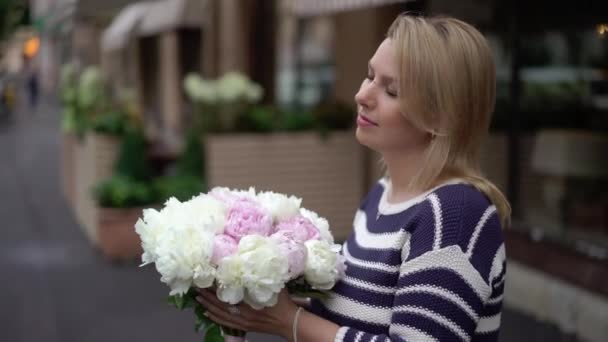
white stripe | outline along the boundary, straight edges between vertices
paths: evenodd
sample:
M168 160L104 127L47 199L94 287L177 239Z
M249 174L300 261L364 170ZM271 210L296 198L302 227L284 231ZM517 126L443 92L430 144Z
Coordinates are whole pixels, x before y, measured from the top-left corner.
M504 265L504 262L506 258L505 249L505 247L504 242L498 249L493 259L491 268L490 273L489 281L487 282L491 283L502 273ZM504 277L503 275L503 279L504 281Z
M339 328L334 338L334 342L343 342L344 338L349 328L344 326Z
M407 238L403 246L401 252L401 258L402 262L403 262L408 259L411 249L411 241L409 234L410 236L409 232Z
M395 291L395 287L388 287L371 283L349 276L344 276L341 281L350 285L358 288L372 291L377 293L390 294L394 294Z
M501 314L499 313L495 315L490 317L482 317L479 321L477 327L475 331L477 333L482 333L493 332L499 329L500 327L501 318Z
M370 232L367 228L367 216L365 212L358 210L355 216L354 223L355 236L357 244L363 248L370 249L389 249L400 250L405 239L409 237L409 233L400 230L396 232L378 234Z
M396 296L407 293L417 293L421 292L434 294L442 297L449 300L460 307L475 321L479 319L478 315L471 307L466 301L456 294L446 289L437 286L429 285L416 285L397 290Z
M376 342L376 341L378 337L376 334L375 336L373 336L370 342Z
M468 258L470 258L473 252L473 250L478 238L483 227L490 216L492 214L496 211L496 207L493 205L489 206L484 213L479 221L469 242L466 253Z
M490 287L481 276L477 270L473 267L470 261L458 246L453 245L436 251L431 251L426 253L421 256L402 264L400 271L402 275L412 274L424 270L446 268L454 271L474 289L482 302L486 302L490 295Z
M499 296L494 298L490 298L487 303L488 304L496 304L502 301L503 299L503 294L502 294Z
M362 337L363 337L363 333L364 332L360 331L356 334L354 342L360 342Z
M350 299L332 292L329 298L322 301L325 307L329 310L341 316L350 318L369 323L388 326L390 323L392 314L390 308L385 308L368 305Z
M397 312L412 313L424 316L433 320L439 324L442 325L450 330L460 337L463 341L468 341L471 339L464 330L455 323L449 319L443 316L436 313L423 308L407 306L399 306L394 308L394 311Z
M431 336L416 328L411 327L406 325L398 324L394 324L389 328L390 335L395 334L401 337L405 340L410 341L421 341L425 342L429 341L438 341L437 339Z
M497 282L492 286L497 287L498 287L502 285L505 281L506 279L507 278L503 276L501 280Z
M379 270L387 272L392 272L394 273L399 271L399 266L395 266L377 262L371 262L353 257L349 252L347 243L344 243L343 253L346 260L348 262L363 268Z
M441 207L438 196L433 193L428 197L432 205L435 223L435 233L433 249L437 250L441 247L442 231L442 226Z

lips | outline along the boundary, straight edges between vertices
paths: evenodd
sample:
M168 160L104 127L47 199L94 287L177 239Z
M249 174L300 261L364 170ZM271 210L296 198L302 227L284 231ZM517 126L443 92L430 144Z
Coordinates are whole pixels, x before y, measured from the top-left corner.
M359 113L357 121L371 125L378 126L378 124L365 116Z

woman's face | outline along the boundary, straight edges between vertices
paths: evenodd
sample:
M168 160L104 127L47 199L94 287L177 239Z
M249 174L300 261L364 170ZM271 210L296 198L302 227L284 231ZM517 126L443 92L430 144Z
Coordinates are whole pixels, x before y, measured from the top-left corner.
M398 89L398 66L392 41L387 38L382 42L369 62L368 73L355 97L358 111L356 137L360 143L384 155L395 153L421 153L426 147L429 140L429 134L414 127L403 114L400 107L400 95Z

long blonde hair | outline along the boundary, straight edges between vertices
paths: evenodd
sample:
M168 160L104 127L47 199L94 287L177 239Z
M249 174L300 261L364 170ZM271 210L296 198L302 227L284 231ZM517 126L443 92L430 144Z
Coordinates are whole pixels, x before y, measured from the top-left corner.
M404 13L396 18L386 34L395 48L399 71L399 91L402 110L407 119L416 127L431 134L432 138L426 152L426 160L422 168L410 183L410 190L427 190L445 179L460 178L474 186L487 196L495 206L504 228L510 224L510 206L505 197L496 186L482 176L479 165L480 147L483 139L488 133L491 116L495 106L496 86L495 67L491 51L485 39L479 31L465 22L449 17L420 17Z

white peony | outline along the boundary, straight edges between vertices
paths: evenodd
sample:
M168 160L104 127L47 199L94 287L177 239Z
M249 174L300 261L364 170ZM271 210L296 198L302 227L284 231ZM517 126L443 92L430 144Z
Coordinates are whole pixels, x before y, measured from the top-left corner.
M160 212L153 209L144 210L144 218L136 223L136 231L140 236L144 253L142 257L144 264L155 262L157 270L161 275L161 281L167 283L171 289L170 295L186 293L192 285L203 288L211 286L215 278L215 268L211 265L210 260L213 250L213 238L217 229L216 210L222 210L223 206L213 199L200 199L183 203L174 198L170 198Z
M208 194L212 197L221 201L227 205L231 205L233 201L240 199L246 199L256 201L256 195L255 188L251 187L247 190L232 190L226 187L214 187Z
M174 219L180 217L182 212L182 203L173 197L166 201L165 206L160 212L154 209L143 209L143 219L139 218L134 228L141 239L143 252L142 257L142 266L154 262L158 259L158 250L160 242L164 239L164 236L170 228Z
M157 271L161 274L161 281L169 285L171 289L170 295L186 293L192 285L202 288L210 287L214 283L216 270L210 262L213 249L213 240L214 234L208 230L202 229L198 226L192 225L187 221L174 220L171 229L167 230L163 236L158 248L158 258L155 263Z
M343 263L343 259L339 257L338 253L341 247L339 245L331 244L322 240L311 240L304 242L308 252L308 258L304 273L305 279L313 288L321 290L327 290L332 288L340 276L345 267L339 263Z
M227 207L223 202L209 195L201 194L184 203L185 207L185 214L189 216L189 218L193 224L198 226L215 234L222 234L224 229L226 218Z
M241 260L243 269L242 282L246 291L245 292L244 301L256 309L276 305L278 294L289 279L289 264L287 258L282 254L280 249L273 239L256 235L244 236L240 241L237 255Z
M244 297L244 292L243 277L244 271L242 259L237 254L232 256L229 256L222 259L217 269L216 277L217 281L217 289L216 293L218 298L222 301L232 304L236 304L242 301Z
M299 212L302 199L294 196L287 196L282 194L271 192L260 192L257 197L259 202L264 209L271 213L274 222L277 223L281 221L289 219L297 215Z
M334 238L330 231L329 223L325 218L321 217L316 213L301 207L300 211L300 215L310 220L313 224L319 231L319 233L322 239L330 244L334 244Z

